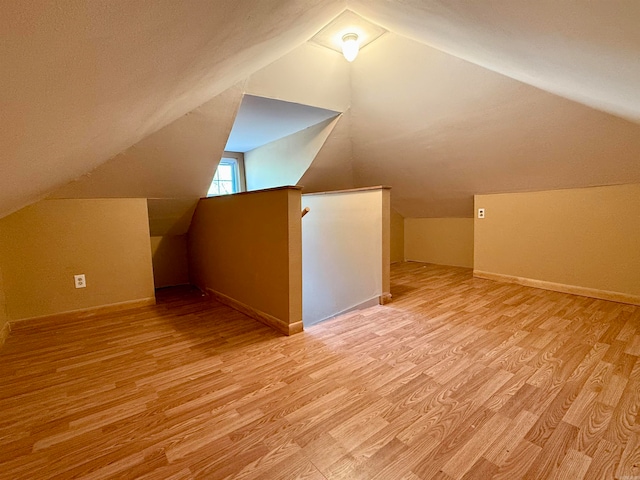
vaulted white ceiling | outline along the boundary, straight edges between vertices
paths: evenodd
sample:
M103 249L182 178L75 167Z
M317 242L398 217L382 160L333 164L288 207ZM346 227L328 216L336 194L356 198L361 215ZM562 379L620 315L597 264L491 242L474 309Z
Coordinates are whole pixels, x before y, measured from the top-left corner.
M4 2L0 7L0 101L0 217L56 191L56 196L139 196L159 198L199 196L224 145L243 92L346 112L300 183L314 189L385 183L393 187L394 205L406 216L468 216L473 193L582 186L640 181L640 37L640 3L634 0L580 3L567 1L489 0L317 1L305 0L253 0L139 3L122 0L98 1L69 0L65 2ZM351 66L334 52L305 43L346 7L391 31L366 48Z

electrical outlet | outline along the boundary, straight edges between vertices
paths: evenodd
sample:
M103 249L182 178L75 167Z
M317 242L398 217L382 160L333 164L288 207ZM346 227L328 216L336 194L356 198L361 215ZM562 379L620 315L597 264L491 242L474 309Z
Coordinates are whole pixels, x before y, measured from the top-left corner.
M484 219L485 217L485 209L483 208L479 208L478 211L478 218L480 219Z
M78 275L74 275L75 288L84 288L86 287L86 283L85 274L80 274Z

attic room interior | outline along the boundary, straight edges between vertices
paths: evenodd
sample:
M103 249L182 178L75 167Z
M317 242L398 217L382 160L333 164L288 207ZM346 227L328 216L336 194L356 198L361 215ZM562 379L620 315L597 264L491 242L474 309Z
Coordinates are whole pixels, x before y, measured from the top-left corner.
M388 0L68 1L5 2L0 5L0 145L0 412L0 479L454 479L640 479L640 29L640 2Z

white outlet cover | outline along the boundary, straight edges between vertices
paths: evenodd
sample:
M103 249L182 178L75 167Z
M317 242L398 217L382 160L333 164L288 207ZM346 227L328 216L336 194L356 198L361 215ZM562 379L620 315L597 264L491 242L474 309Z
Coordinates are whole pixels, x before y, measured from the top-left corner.
M483 208L479 208L478 211L478 218L481 219L485 218L485 209Z
M85 288L86 286L86 281L85 276L84 274L80 274L78 275L74 275L75 288Z

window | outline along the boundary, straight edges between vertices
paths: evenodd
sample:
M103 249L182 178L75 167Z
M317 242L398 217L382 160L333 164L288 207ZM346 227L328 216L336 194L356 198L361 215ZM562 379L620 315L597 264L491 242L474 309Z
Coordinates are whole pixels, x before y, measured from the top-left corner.
M240 192L246 190L244 182L244 167L243 154L238 152L225 152L218 166L209 189L207 196L213 196L222 195Z
M208 196L221 195L238 192L237 167L237 162L233 159L223 158L219 164L208 192Z

